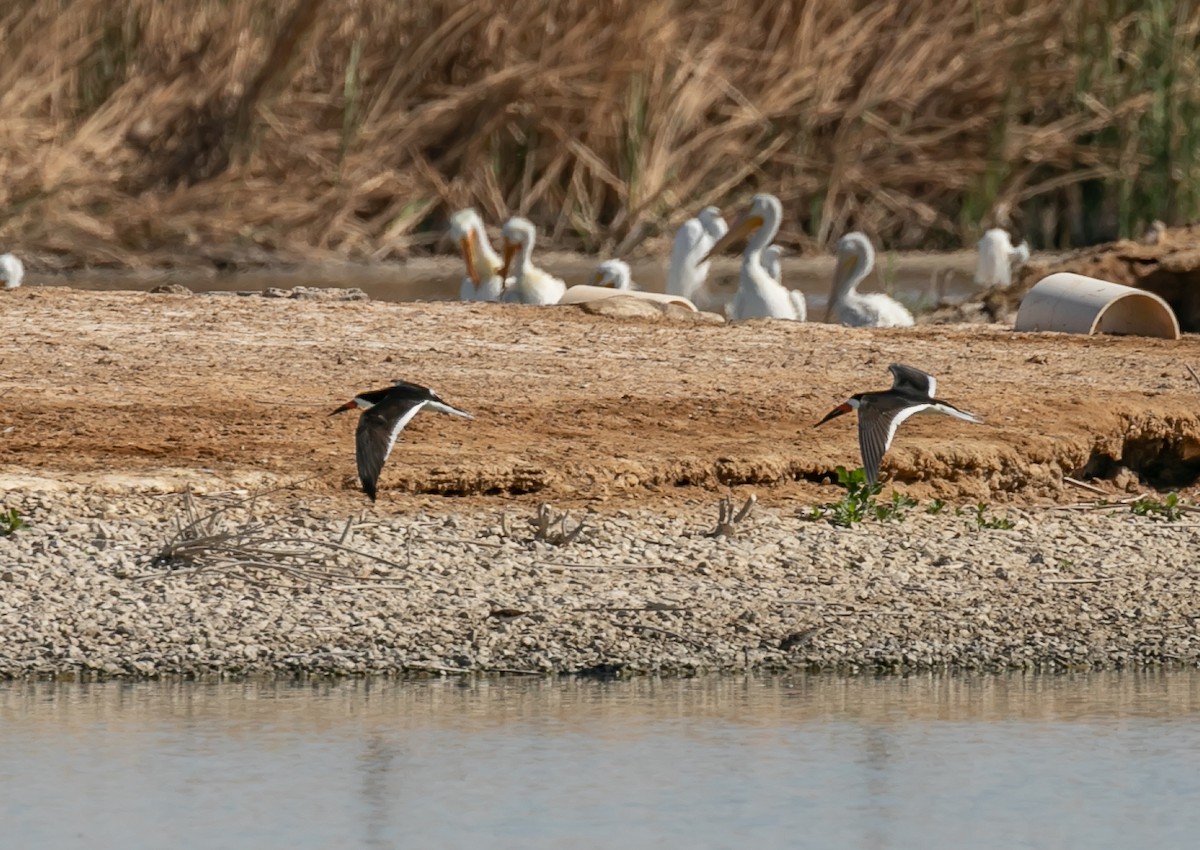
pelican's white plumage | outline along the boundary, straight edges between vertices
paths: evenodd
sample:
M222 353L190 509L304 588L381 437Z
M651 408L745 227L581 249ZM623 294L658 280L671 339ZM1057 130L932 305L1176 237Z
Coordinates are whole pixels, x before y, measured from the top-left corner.
M783 250L780 246L774 244L769 246L763 251L762 264L765 271L778 283L782 283L781 257Z
M778 232L782 219L782 205L774 195L761 193L754 196L750 208L712 247L701 259L701 263L739 238L748 236L741 266L738 289L728 309L728 317L733 320L757 318L777 318L804 321L807 315L806 302L801 292L788 290L764 268L764 253Z
M825 317L827 322L832 314L840 324L858 327L908 327L915 324L910 312L896 300L883 293L860 294L856 288L868 276L874 265L875 253L870 241L862 232L853 232L843 236L837 243L837 260L831 294Z
M617 259L609 259L599 264L594 277L594 285L609 287L620 290L638 289L633 283L629 265L624 261Z
M688 220L678 229L674 241L668 271L666 293L694 300L706 282L710 264L702 261L716 242L726 234L728 227L718 207L710 206L700 211L696 217Z
M4 283L4 289L15 289L21 285L24 274L23 264L19 258L9 252L0 256L0 278Z
M490 244L481 218L473 208L466 208L453 214L450 221L450 234L462 252L468 271L460 286L460 301L498 301L504 289L504 281L500 274L503 264L501 259Z
M977 246L978 256L974 274L975 284L982 287L1007 287L1011 285L1013 272L1028 260L1030 254L1028 244L1023 241L1017 247L1012 245L1009 233L1002 228L992 228L984 233Z
M511 269L513 282L505 291L501 300L507 303L515 303L545 305L558 303L566 289L565 282L532 265L531 256L536 238L536 229L530 221L521 217L511 217L502 228L504 262L500 276L507 278Z

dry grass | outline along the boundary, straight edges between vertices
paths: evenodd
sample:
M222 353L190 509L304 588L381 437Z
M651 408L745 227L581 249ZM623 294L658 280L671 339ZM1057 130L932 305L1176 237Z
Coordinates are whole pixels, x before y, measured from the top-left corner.
M760 186L780 194L788 214L782 242L824 245L851 226L864 229L891 247L950 246L974 239L998 206L1028 211L1026 223L1043 242L1072 240L1200 215L1200 81L1200 6L1166 0L815 0L682 3L676 0L426 2L294 0L282 9L261 0L132 0L128 2L19 0L0 13L0 245L15 247L44 267L394 257L439 246L448 211L473 203L493 222L512 212L530 216L559 247L625 254L708 203L735 206Z

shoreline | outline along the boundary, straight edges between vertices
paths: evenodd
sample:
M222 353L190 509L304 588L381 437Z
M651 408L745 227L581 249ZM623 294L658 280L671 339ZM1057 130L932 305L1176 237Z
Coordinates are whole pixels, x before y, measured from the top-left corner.
M308 494L271 494L237 505L246 493L191 497L192 514L179 494L98 495L68 490L27 496L27 527L0 541L0 618L7 634L0 653L0 678L109 679L347 676L689 676L714 673L871 673L1057 671L1193 666L1200 662L1200 575L1180 561L1198 537L1193 525L1113 512L996 508L985 519L1008 518L1013 529L988 528L971 509L929 515L927 502L892 522L869 520L846 529L802 517L803 505L759 503L732 536L715 536L717 507L621 508L603 512L571 511L565 530L584 520L579 538L563 546L537 540L531 509L445 510L451 499L404 499L386 517ZM196 525L212 538L177 542L174 559L157 559L181 522L216 514ZM285 550L301 554L289 559L266 554Z

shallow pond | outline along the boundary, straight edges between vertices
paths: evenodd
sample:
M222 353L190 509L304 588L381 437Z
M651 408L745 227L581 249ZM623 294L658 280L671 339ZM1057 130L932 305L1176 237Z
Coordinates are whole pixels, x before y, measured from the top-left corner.
M350 847L629 848L847 848L1194 847L1200 827L1200 672L1065 675L1061 676L870 678L795 677L613 682L582 680L350 681L314 684L0 683L0 845L17 847L330 848Z
M274 287L288 289L297 286L360 288L372 299L395 302L456 299L464 271L462 262L448 257L420 258L401 264L353 265L349 264L205 274L185 270L153 273L79 272L52 277L29 276L28 285L66 285L85 290L145 290L168 283L182 284L196 292L252 292ZM916 312L928 309L940 301L961 302L979 291L973 281L975 252L882 254L875 271L862 286L863 292L887 290ZM833 256L784 258L783 275L786 286L804 291L812 319L821 319L829 293L834 265ZM598 259L577 254L550 254L538 262L571 285L592 283ZM738 259L725 257L713 262L710 283L715 299L731 300L737 289ZM642 289L663 292L666 281L666 262L651 258L631 262L632 277Z

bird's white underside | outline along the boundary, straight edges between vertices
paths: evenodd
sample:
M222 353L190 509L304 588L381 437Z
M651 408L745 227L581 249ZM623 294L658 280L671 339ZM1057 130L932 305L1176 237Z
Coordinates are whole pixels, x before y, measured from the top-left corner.
M386 462L401 432L408 423L418 412L431 403L429 402L423 402L414 406L404 414L396 420L389 435L389 438L383 460Z
M900 424L915 414L926 412L937 412L974 423L983 423L981 418L965 411L961 411L941 404L922 404L906 408L898 412L891 420L884 448L885 452L890 446Z
M470 419L474 418L471 414L440 402L432 401L425 401L414 406L398 419L391 430L387 447L384 456L384 461L386 462L401 432L417 413L426 408L436 411Z

